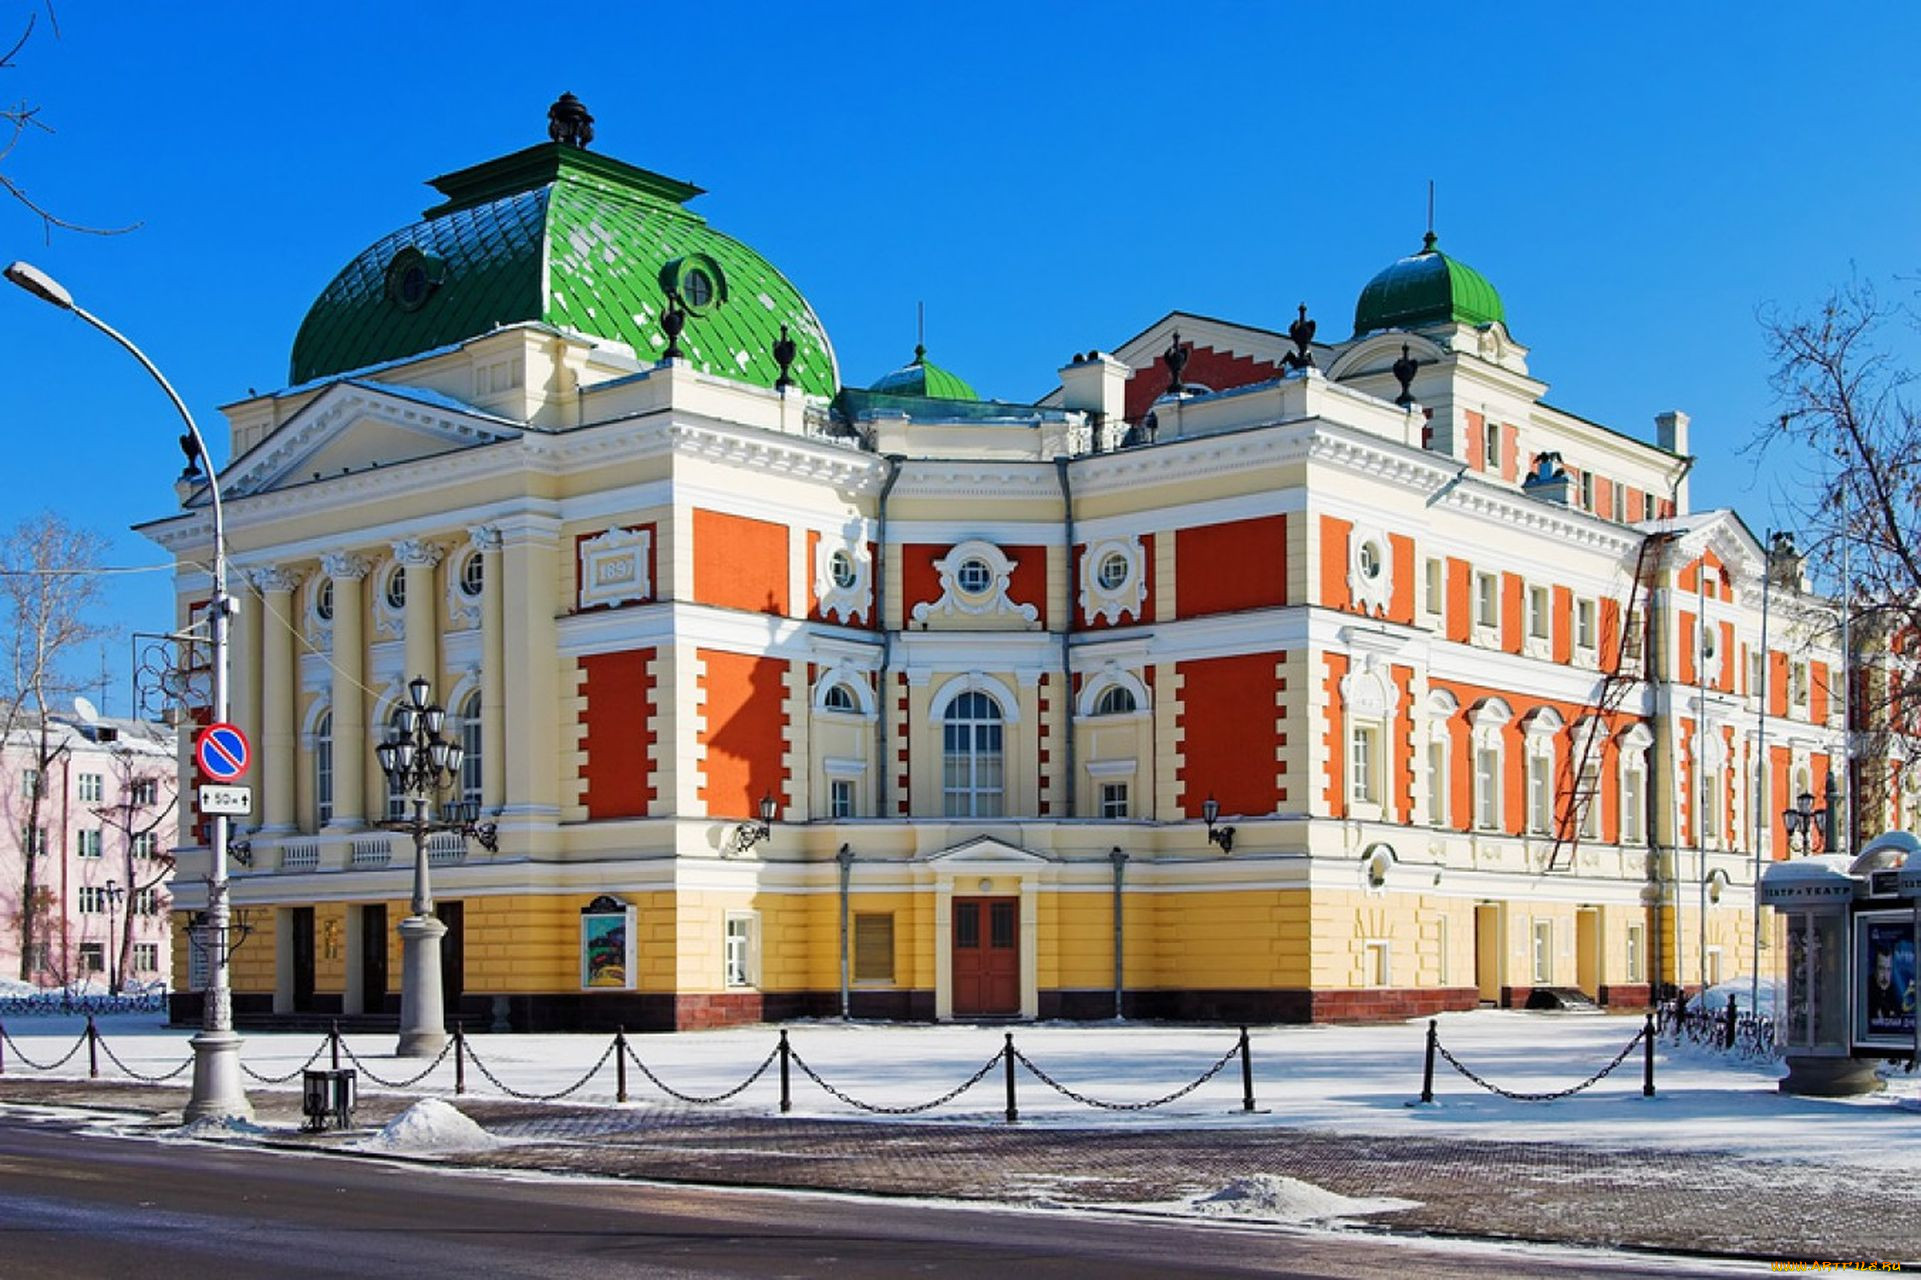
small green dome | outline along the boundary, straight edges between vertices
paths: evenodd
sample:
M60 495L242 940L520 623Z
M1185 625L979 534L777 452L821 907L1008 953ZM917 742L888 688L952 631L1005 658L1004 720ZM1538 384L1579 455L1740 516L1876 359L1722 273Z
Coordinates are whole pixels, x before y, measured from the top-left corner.
M977 401L981 398L971 385L961 378L927 361L924 345L916 345L914 359L907 365L885 375L869 387L871 391L938 399Z
M796 350L789 377L806 393L830 398L838 389L838 372L827 334L802 294L764 258L684 207L701 189L572 145L552 141L436 179L431 184L447 198L417 222L375 242L347 265L314 302L295 337L290 376L294 385L434 351L511 324L533 322L627 345L643 363L660 360L668 344L661 322L670 285L679 292L688 313L679 344L685 360L705 373L772 388L781 374L773 352L785 325Z
M1476 326L1505 320L1503 304L1497 291L1479 272L1437 250L1435 233L1427 232L1421 252L1400 259L1377 274L1363 289L1356 305L1355 336L1393 328L1416 328L1426 325L1456 322Z

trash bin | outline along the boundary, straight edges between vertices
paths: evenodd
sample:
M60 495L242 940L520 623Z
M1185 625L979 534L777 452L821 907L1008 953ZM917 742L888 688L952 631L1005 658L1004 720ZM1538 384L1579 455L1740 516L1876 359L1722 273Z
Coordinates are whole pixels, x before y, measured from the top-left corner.
M304 1129L309 1132L320 1132L330 1128L346 1129L352 1127L356 1088L356 1071L349 1069L308 1069L303 1072L302 1112L306 1120Z

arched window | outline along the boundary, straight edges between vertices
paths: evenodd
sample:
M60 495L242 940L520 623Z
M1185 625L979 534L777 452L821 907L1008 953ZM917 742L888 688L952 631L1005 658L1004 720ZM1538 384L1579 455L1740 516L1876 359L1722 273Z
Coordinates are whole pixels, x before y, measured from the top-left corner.
M1123 685L1113 684L1102 692L1095 705L1093 714L1097 716L1132 714L1138 710L1138 704L1132 691Z
M409 817L410 812L407 793L403 791L395 791L389 784L387 794L386 815L389 820L403 820ZM388 737L397 737L405 733L405 713L401 705L397 704L389 718Z
M985 693L971 691L960 694L949 704L944 717L943 797L946 816L978 817L1000 816L1003 811L1003 714L997 702Z
M859 708L853 691L843 682L829 686L822 697L821 708L826 711L857 713Z
M314 734L315 790L317 824L322 827L332 822L334 795L332 716L329 711L323 713L315 725Z
M482 796L482 758L483 746L480 691L471 691L460 703L457 710L458 740L464 752L459 778L459 798L464 802L480 803Z

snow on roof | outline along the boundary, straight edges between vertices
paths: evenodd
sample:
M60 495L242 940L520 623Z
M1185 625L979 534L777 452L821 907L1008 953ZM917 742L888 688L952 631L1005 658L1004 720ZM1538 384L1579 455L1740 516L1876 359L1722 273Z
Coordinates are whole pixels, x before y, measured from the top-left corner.
M1849 871L1851 860L1846 854L1820 854L1772 864L1764 870L1762 878L1765 883L1778 884L1835 879L1852 880Z

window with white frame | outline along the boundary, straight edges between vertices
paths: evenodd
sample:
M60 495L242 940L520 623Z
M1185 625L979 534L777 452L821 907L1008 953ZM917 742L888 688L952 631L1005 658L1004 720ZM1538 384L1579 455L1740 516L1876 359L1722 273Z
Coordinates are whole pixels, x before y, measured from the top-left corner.
M1502 469L1501 428L1497 422L1490 420L1484 423L1483 431L1484 461L1486 471L1499 474Z
M383 784L386 788L385 817L391 821L406 819L409 815L409 793L403 788L394 788L387 775L382 774ZM389 719L389 738L397 738L406 735L406 711L402 706L396 706Z
M1354 803L1378 806L1381 802L1382 787L1380 782L1382 726L1377 721L1357 721L1350 729L1350 798Z
M1475 625L1484 628L1498 628L1500 621L1500 584L1498 575L1491 573L1477 573L1475 577Z
M98 942L82 942L78 948L79 966L82 972L88 974L99 974L104 972L106 967L104 943Z
M856 799L855 781L849 778L834 778L829 780L829 817L835 819L849 819L855 817Z
M1640 845L1646 842L1648 751L1652 738L1644 726L1636 725L1619 739L1620 843L1624 845Z
M1369 657L1342 678L1339 690L1346 714L1347 792L1349 803L1363 811L1357 816L1378 818L1386 797L1386 748L1389 726L1398 700L1397 692Z
M1100 716L1134 714L1138 709L1137 699L1130 688L1117 683L1110 685L1102 691L1093 708L1093 715Z
M159 951L158 944L154 942L135 942L132 948L132 968L139 973L153 973L159 969Z
M829 686L821 696L821 710L830 712L854 714L859 712L859 705L853 690L842 680Z
M134 780L131 785L129 793L129 803L135 806L150 806L158 802L158 779L148 777Z
M1553 946L1553 921L1534 921L1532 928L1532 981L1537 985L1547 985L1553 982L1554 965Z
M1650 491L1642 494L1642 508L1641 519L1650 521L1656 518L1655 513L1656 509L1654 496Z
M463 750L459 783L459 797L462 802L480 803L482 798L482 765L484 746L481 709L481 693L473 689L462 699L456 710L456 722L458 738Z
M1579 649L1593 651L1597 646L1596 603L1593 599L1579 599L1575 606L1575 643Z
M724 921L724 968L725 984L729 987L750 987L758 984L758 916L750 912L728 912Z
M1100 785L1100 816L1105 819L1124 819L1129 817L1129 785L1125 782L1105 782Z
M26 852L38 856L46 853L48 846L48 828L44 826L34 828L22 828L22 843Z
M1004 812L1003 710L990 695L977 691L966 691L955 698L946 709L943 727L943 805L946 816L997 817Z
M96 773L79 773L76 778L77 798L81 803L99 803L103 796L103 775Z
M80 886L77 892L77 909L80 914L104 914L106 910L106 894L103 887L95 886Z
M131 910L136 915L149 917L158 914L159 910L158 888L154 886L140 888L134 892Z
M1747 681L1746 694L1750 697L1757 697L1762 693L1763 679L1763 655L1757 651L1749 650L1747 665Z
M1427 750L1428 811L1431 825L1449 826L1449 774L1450 744L1444 736L1430 740Z
M37 769L24 769L21 774L21 798L28 800L32 799L39 785L41 774Z
M1365 984L1371 987L1385 987L1390 985L1391 970L1390 959L1390 943L1386 940L1364 940L1363 949L1363 976Z
M157 855L158 849L158 840L157 833L153 831L146 831L135 834L132 840L132 851L135 856L141 858L151 858Z
M1595 478L1591 472L1584 470L1580 472L1579 501L1581 509L1590 512L1594 512L1596 508L1596 501Z
M1628 926L1626 933L1626 981L1638 983L1645 980L1645 926L1636 924Z
M1547 587L1533 586L1528 589L1528 634L1530 638L1541 640L1548 639L1551 633L1551 594Z
M314 733L314 753L316 820L318 825L325 826L332 822L334 798L333 741L332 735L333 717L329 711L322 714L316 722Z
M1575 801L1580 807L1580 834L1583 839L1598 839L1601 834L1601 810L1599 749L1597 745L1590 754L1588 760L1581 766Z
M83 829L76 832L76 857L96 859L101 857L102 846L101 831L97 829Z
M1536 749L1531 742L1527 760L1527 799L1528 831L1543 835L1549 831L1552 795L1551 779L1552 755Z
M1501 805L1500 752L1497 746L1487 744L1477 738L1474 751L1475 771L1474 781L1475 799L1475 826L1488 832L1501 828Z
M1610 509L1609 514L1612 520L1618 523L1625 521L1625 486L1617 481L1610 486Z
M1798 706L1805 706L1809 699L1808 663L1797 661L1790 665L1789 697L1792 703Z
M1436 557L1427 559L1425 563L1425 587L1424 606L1427 613L1438 616L1444 613L1445 605L1445 560Z

